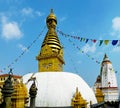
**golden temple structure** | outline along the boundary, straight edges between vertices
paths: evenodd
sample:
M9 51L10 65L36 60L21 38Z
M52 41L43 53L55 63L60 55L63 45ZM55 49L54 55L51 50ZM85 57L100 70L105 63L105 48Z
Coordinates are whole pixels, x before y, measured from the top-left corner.
M36 73L30 73L25 75L21 78L22 77L14 77L14 76L10 70L9 74L5 77L0 77L2 82L2 84L0 81L1 87L1 104L0 108L49 108L47 107L54 108L52 107L65 108L104 108L104 106L102 102L104 101L104 96L100 89L96 88L96 93L95 95L93 91L81 77L73 73L67 72L63 72L63 65L65 64L64 59L64 53L62 45L61 45L58 37L56 31L57 19L54 13L52 8L51 11L49 15L48 15L46 19L46 23L48 30L41 46L41 48L37 57L36 56L36 60L38 60L38 72ZM32 81L33 83L30 82Z
M27 89L25 85L25 83L24 85L21 79L23 77L15 75L12 74L12 70L11 68L9 74L5 74L0 76L1 78L1 86L0 91L1 89L1 95L0 100L1 98L1 104L0 108L25 108L26 104L27 106L28 100L28 94Z
M101 89L100 88L96 88L96 94L95 92L98 103L100 103L104 101L104 95Z
M87 108L87 104L86 99L85 101L78 90L78 88L76 88L76 91L72 100L71 105L75 108Z
M22 76L14 75L13 75L11 80L12 80L14 91L14 92L11 99L12 101L12 108L19 108L20 104L21 105L23 106L24 104L24 107L27 102L28 96L27 89L25 85L26 84L23 84L21 80ZM2 103L3 99L2 100L2 95L1 91L2 89L1 88L3 88L4 83L7 79L9 76L9 74L2 74L1 76L0 74L0 103Z
M38 61L38 71L40 72L51 71L49 72L53 71L60 72L58 71L63 71L63 66L64 62L63 55L63 47L61 45L57 35L56 31L55 31L57 23L57 19L53 12L52 8L51 11L51 13L49 15L46 20L46 24L47 24L48 31L46 35L42 44L40 53L39 54L36 58Z

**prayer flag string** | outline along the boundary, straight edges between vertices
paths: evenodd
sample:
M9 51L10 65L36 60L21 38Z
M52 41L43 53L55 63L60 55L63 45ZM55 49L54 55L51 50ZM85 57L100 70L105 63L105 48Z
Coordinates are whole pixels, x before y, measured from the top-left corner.
M68 36L65 35L65 37L67 37L68 41L76 48L82 53L84 54L92 60L96 62L98 64L102 63L100 62L90 55L84 51L72 41L70 39ZM57 29L57 31L58 31L58 30Z
M43 33L46 27L45 25L44 27L37 37L33 40L23 52L15 59L14 60L13 62L12 62L4 68L0 70L0 72L4 72L5 70L9 70L13 64L14 65L17 61L18 62L19 59L30 49L33 45L33 44L37 43L36 42L40 37ZM14 69L13 67L12 69Z
M93 43L99 43L99 47L100 46L104 43L104 45L107 45L111 43L113 46L117 46L115 45L120 46L120 40L103 40L91 39L78 36L74 36L72 35L66 34L60 30L57 29L57 32L63 36L69 37L75 39L79 40L81 42L88 43L90 41Z

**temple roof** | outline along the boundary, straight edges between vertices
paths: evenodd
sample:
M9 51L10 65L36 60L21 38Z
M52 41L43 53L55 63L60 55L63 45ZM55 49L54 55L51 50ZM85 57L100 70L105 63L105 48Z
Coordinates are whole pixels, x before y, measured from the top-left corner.
M104 62L111 63L111 62L108 57L107 54L105 54L103 59L102 64Z

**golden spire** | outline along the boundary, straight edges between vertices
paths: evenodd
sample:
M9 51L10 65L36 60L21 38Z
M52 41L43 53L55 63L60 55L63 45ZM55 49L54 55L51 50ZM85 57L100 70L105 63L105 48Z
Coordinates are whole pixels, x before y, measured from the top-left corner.
M96 93L95 93L98 103L100 103L104 101L104 95L101 89L100 88L96 88Z
M61 45L55 29L56 29L57 21L57 19L54 13L53 14L53 9L51 9L51 11L49 15L48 15L46 19L46 23L48 30L48 32L47 32L41 47L41 50L39 54L36 58L37 59L39 63L38 65L39 67L38 66L38 71L62 71L62 65L64 64L63 55L63 47Z
M60 44L60 42L58 38L57 34L55 30L57 22L56 16L54 15L53 10L52 8L51 11L51 12L46 19L46 23L48 28L48 31L42 45L42 47L47 44L48 45L51 47L53 51L57 52L62 48Z
M78 87L76 87L76 91L72 99L72 100L71 104L73 108L83 108L81 107L87 108L87 104L88 104L86 100L82 98L84 97L81 96L81 94L78 90Z

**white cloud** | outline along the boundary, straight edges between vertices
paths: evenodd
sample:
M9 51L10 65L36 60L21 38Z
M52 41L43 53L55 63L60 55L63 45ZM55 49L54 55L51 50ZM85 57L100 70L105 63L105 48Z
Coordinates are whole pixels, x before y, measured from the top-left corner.
M112 21L113 25L112 26L115 31L120 31L120 17L115 17Z
M42 15L43 17L44 13L39 11L37 11L29 7L25 8L24 7L21 11L22 15L32 17L36 16L36 15L41 17Z
M35 11L36 15L40 16L40 17L44 15L44 13L39 11Z
M120 52L120 47L118 46L119 47L114 47L112 51L113 52Z
M88 44L86 44L86 45L82 47L82 51L86 52L85 53L89 52L94 53L96 50L96 44L91 45L91 46Z
M7 20L7 17L3 16L2 17L2 37L8 40L13 39L18 39L22 37L22 33L17 22L13 21L11 21L11 22Z
M63 17L61 18L60 19L61 23L62 22L66 20L67 18L68 17Z
M94 54L94 57L97 58L104 55L104 52L102 51L100 52L98 52Z
M21 12L22 12L23 15L32 15L33 13L33 9L28 7L29 8L23 8Z
M112 24L113 32L111 34L112 36L116 36L120 38L120 17L116 17L112 20Z
M28 51L27 47L23 46L25 45L19 44L18 47L23 51Z

